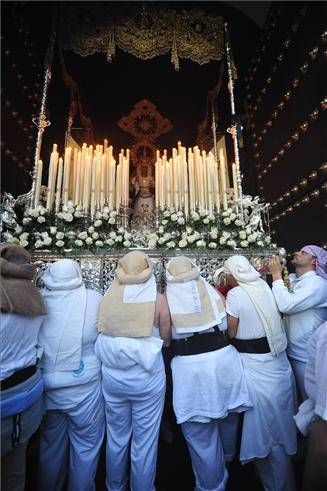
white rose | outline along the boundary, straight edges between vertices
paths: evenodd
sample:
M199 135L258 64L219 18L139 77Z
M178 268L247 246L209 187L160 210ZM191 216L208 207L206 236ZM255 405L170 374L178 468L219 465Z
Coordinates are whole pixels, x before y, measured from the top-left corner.
M239 234L240 239L245 240L246 238L246 232L244 231L240 231Z
M168 220L164 220L166 219L162 220L162 225L165 226L168 222Z
M242 224L241 220L237 219L236 219L234 223L235 223L235 225L239 227L240 226L242 226Z
M180 211L180 209L177 213L178 218L179 217L182 217L183 215L183 211Z
M103 247L104 244L102 240L97 240L95 243L96 246L99 247Z
M257 245L261 247L265 246L264 245L264 244L261 240L257 242Z
M229 207L226 211L227 215L231 215L233 212L234 211L230 208Z
M30 233L25 232L21 234L19 238L21 240L26 240L28 238L29 234Z
M208 224L209 222L209 218L204 218L203 221L204 224Z
M126 231L125 232L124 238L127 240L131 239L132 238L132 234Z
M171 238L171 234L168 232L166 232L163 237L165 238L163 239L169 240Z
M109 246L112 246L114 243L114 239L113 241L110 237L110 239L107 239L106 242Z
M210 242L208 245L209 248L214 249L218 246L217 245L215 242Z
M42 231L41 236L43 239L47 237L48 237L48 232L43 232Z
M187 244L187 240L183 239L178 243L178 244L180 248L182 248L186 247L188 243Z
M191 213L191 217L194 221L198 221L199 219L200 218L198 213L197 212L193 212Z
M77 218L81 218L82 217L82 213L79 211L75 211L74 216Z
M109 236L111 239L115 239L116 237L116 232L112 231L114 232L110 232L109 235Z
M99 234L96 232L95 231L92 235L92 238L96 240L99 238Z
M218 238L218 234L215 232L210 232L210 234L209 234L212 240L213 239L217 239Z
M59 247L63 247L65 245L64 242L65 241L59 240L56 241L56 246Z
M123 241L123 237L120 235L119 235L115 238L115 242L122 242Z
M28 245L28 241L24 240L20 241L20 246L22 247L26 247Z
M196 240L200 238L201 236L201 235L198 231L194 231L194 234L193 234Z
M271 242L271 238L272 237L268 236L265 238L265 242L268 244L272 243Z
M151 249L155 249L157 244L157 241L154 239L150 239L148 242L148 247Z
M88 232L92 234L95 230L93 226L91 226L88 228Z
M210 221L214 221L215 220L215 216L211 214L208 216L208 218Z
M23 225L26 225L31 222L31 219L29 218L23 218L23 222L22 220Z
M176 212L175 214L174 212L171 216L171 221L177 221L178 219Z
M34 217L38 217L39 215L39 213L37 209L33 209L35 210L30 210L29 212L29 216L30 215Z
M96 227L100 227L102 225L102 221L101 220L97 220L94 222L94 226Z
M171 249L175 247L175 242L173 241L171 241L167 243L167 248Z
M187 238L188 243L192 243L190 244L194 243L195 239L195 236L193 235L191 235L187 237Z
M247 235L251 235L252 233L252 231L250 227L247 227L245 230Z
M207 214L206 210L201 209L199 212L201 218L202 217L203 217L207 215Z
M158 237L156 233L152 233L150 234L149 234L148 238L154 240L158 240ZM126 234L125 237L126 239Z
M160 239L159 237L158 243L161 245L165 243L165 239L161 237Z
M180 217L179 219L178 217L178 223L179 225L183 225L185 222L184 218Z
M60 219L64 219L64 213L63 212L59 212L58 214L57 212L57 218Z
M47 246L51 245L52 241L52 238L51 237L47 237L43 239L45 240L43 241L46 246Z
M118 233L122 235L126 232L125 231L124 227L119 227L118 229Z
M93 244L93 239L91 237L87 237L85 241L87 245L89 245Z
M257 238L253 235L249 235L247 238L247 241L250 243L254 243L256 239Z
M230 216L230 220L233 221L236 219L237 215L235 213L231 213Z
M225 218L224 217L223 222L225 225L228 225L232 222L231 221L229 218Z
M112 225L116 223L116 221L114 217L110 217L108 221L108 223Z
M249 244L248 241L244 240L242 241L241 241L240 245L242 245L240 246L244 248L248 247Z
M77 205L76 207L76 211L82 211L82 206L81 205Z
M206 242L202 239L200 241L199 239L196 243L196 246L199 247L204 247L206 246Z
M96 211L95 218L100 220L101 218L102 220L103 214L102 216L102 212L98 211L97 213Z
M81 247L83 245L83 241L78 239L74 241L75 245L79 247Z
M78 235L78 238L84 240L86 239L88 235L86 231L82 231L84 232L80 232Z
M114 210L115 211L111 211L110 213L110 217L116 218L115 217L117 216L118 212Z
M43 242L42 241L38 239L38 241L37 239L34 245L35 248L41 248L43 246Z
M47 220L42 216L39 216L37 219L38 223L43 223Z
M236 243L234 240L229 240L227 241L227 245L229 245L231 247L235 248L237 244Z
M227 239L231 236L231 233L226 231L223 231L222 236L226 237L224 238Z
M102 217L104 220L108 220L109 218L109 217L108 213L106 213L104 212L102 216Z
M55 238L60 240L64 238L64 233L62 232L57 232L56 236L57 237Z
M127 248L129 248L131 246L131 242L128 240L126 240L123 242L123 246Z
M226 239L223 235L219 240L219 243L222 245L226 244Z
M65 214L68 210L68 207L65 205L62 206L62 210Z
M19 225L17 225L15 229L15 233L18 234L20 234L22 231L23 230L21 226Z
M50 234L54 235L54 233L55 235L57 231L57 227L53 226L51 226L50 229Z
M170 215L170 211L169 210L165 210L163 213L164 218L165 217L169 217Z
M194 229L190 226L187 226L186 228L186 232L189 234L191 234L193 230Z

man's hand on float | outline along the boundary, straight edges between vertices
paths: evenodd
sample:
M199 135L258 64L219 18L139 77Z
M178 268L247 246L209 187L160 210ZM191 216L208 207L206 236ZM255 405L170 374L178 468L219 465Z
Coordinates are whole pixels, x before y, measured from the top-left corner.
M283 265L279 256L274 256L270 259L269 264L269 269L272 275L273 282L274 281L275 281L282 278Z

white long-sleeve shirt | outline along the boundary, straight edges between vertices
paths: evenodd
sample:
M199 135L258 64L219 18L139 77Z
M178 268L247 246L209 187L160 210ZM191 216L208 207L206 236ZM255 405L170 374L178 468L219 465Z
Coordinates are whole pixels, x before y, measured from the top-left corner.
M314 412L327 422L327 322L326 322L320 326L310 338L308 342L308 361L305 374L305 387L308 395L314 404Z
M281 313L285 314L284 319L285 326L288 339L288 346L287 350L289 357L303 362L307 362L307 343L310 336L318 326L327 320L327 281L317 275L313 270L298 277L294 274L289 275L293 291L289 292L282 279L273 282L272 289L277 305Z

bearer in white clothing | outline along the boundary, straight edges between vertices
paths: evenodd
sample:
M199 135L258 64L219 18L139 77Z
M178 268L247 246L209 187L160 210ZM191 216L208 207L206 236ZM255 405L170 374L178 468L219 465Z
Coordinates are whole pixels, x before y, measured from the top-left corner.
M119 261L116 278L107 292L100 306L99 323L100 334L96 344L96 352L102 362L102 386L105 402L107 429L106 470L106 483L109 491L124 491L128 489L128 482L132 491L155 491L157 449L160 425L164 402L166 381L164 365L161 352L163 341L167 346L170 341L170 319L166 298L157 292L156 284L151 261L142 251L129 252Z
M94 347L98 335L97 331L98 313L102 295L95 291L85 288L78 263L69 259L62 259L49 266L42 278L44 285L42 292L49 313L40 330L39 343L43 349L41 366L44 378L46 411L41 427L39 467L39 489L46 491L61 491L68 473L68 491L88 491L95 490L95 478L101 446L103 440L105 423L104 414L104 403L101 388L101 364L95 354Z
M228 477L220 435L220 420L227 416L229 412L241 412L252 406L246 385L240 358L236 350L230 345L223 331L226 330L226 314L223 302L216 290L200 276L198 268L186 257L179 257L171 260L167 267L167 289L166 293L172 320L172 350L174 357L171 363L173 382L173 404L178 424L180 424L189 449L196 481L196 491L221 491L225 489Z
M318 326L327 319L327 251L317 246L309 245L294 253L292 263L295 267L295 273L289 276L291 284L292 292L288 291L282 280L282 271L283 267L278 257L271 258L270 267L273 280L272 290L279 309L285 315L284 319L288 341L287 351L296 379L302 400L307 398L304 383L304 376L307 359L307 343L310 336Z
M241 355L246 379L254 406L244 414L240 454L242 464L254 460L264 487L265 491L292 491L294 487L294 478L292 464L289 456L297 452L296 431L293 418L296 409L295 402L296 397L294 376L285 352L287 341L280 316L272 292L267 284L244 256L233 256L224 262L224 270L227 275L227 282L232 288L227 295L226 309L228 316L228 331L234 345Z

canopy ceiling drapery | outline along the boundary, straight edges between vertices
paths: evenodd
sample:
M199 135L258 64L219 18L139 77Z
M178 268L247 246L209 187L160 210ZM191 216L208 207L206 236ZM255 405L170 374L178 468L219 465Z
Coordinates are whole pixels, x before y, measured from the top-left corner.
M71 50L82 56L87 56L98 52L106 54L107 60L111 61L117 47L128 53L145 60L171 52L171 59L175 69L179 69L179 58L187 58L202 65L214 60L220 60L224 53L223 18L218 16L204 12L198 9L187 10L178 10L143 5L142 6L95 2L67 3L62 4L59 27L60 31L60 40L62 48Z

